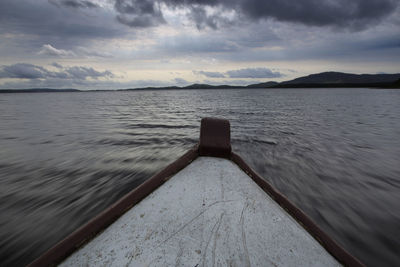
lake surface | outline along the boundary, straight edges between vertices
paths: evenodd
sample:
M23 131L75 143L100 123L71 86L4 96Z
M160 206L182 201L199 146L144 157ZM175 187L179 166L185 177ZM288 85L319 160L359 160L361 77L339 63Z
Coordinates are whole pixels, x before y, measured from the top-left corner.
M198 142L200 119L206 116L222 117L231 120L232 146L251 166L311 217L329 234L351 253L370 266L400 266L400 90L340 89L238 89L234 90L181 90L159 91L12 94L0 94L0 266L25 265L57 242L178 157Z

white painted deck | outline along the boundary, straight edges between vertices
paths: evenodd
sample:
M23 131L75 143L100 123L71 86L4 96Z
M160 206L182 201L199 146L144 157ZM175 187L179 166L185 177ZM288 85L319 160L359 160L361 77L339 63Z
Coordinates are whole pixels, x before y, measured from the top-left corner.
M135 206L89 243L66 259L61 265L66 266L218 266L339 266L338 262L293 219L244 173L232 162L224 159L200 157Z

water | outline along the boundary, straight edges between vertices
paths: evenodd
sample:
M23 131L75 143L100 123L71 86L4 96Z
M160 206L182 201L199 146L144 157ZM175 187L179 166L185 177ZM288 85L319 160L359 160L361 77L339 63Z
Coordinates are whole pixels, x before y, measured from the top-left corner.
M370 266L392 266L400 264L400 208L400 90L338 89L287 89L257 90L242 89L238 90L201 90L15 94L0 94L0 266L27 264L50 247L196 144L199 134L199 120L206 116L224 117L231 121L233 148L257 171L310 216L329 234L350 252Z

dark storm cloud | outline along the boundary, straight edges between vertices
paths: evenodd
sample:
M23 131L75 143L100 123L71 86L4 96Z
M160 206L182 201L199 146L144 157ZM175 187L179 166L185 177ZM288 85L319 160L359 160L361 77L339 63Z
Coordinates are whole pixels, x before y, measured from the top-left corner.
M51 4L47 1L31 0L0 0L0 34L6 34L11 33L10 38L18 39L19 45L29 48L42 45L50 42L58 47L69 48L77 44L82 45L83 42L98 39L108 39L121 36L126 33L125 28L115 21L115 13L107 12L101 8L84 9L87 11L82 11L78 8L64 8L59 5ZM85 2L81 1L74 1L81 4ZM23 37L25 42L20 42ZM86 6L91 5L86 3Z
M350 27L362 27L366 24L382 18L393 12L398 5L398 0L318 0L289 1L271 0L265 1L249 0L240 2L240 8L245 15L253 19L258 19L273 18L279 21L283 21L299 23L315 26L324 26L328 25Z
M278 21L287 22L299 23L312 26L326 26L345 27L355 29L361 29L366 27L370 23L378 21L392 13L399 5L399 0L303 0L299 1L267 0L262 1L256 0L196 0L192 1L184 0L161 0L157 1L143 0L116 0L115 8L119 14L118 17L119 21L130 26L137 27L154 26L164 22L162 13L158 7L161 3L173 8L186 8L190 10L189 16L196 24L198 28L202 28L206 26L212 28L217 28L221 19L220 14L216 15L208 15L204 7L212 7L221 9L223 11L235 11L242 19L255 20L261 20L274 19ZM127 14L133 15L133 20L121 20Z
M190 10L190 17L195 23L198 29L204 29L202 28L208 27L213 29L217 29L220 24L221 20L220 16L214 15L207 15L207 13L204 7L198 6L192 6Z
M116 0L114 7L118 14L116 19L123 24L133 27L151 27L166 23L159 5L164 4L169 7L178 8L187 8L190 10L189 14L189 18L194 21L198 29L208 27L216 29L220 23L221 19L218 15L208 15L205 9L206 6L217 4L217 1L177 1L163 0L159 1L147 0Z
M309 0L295 1L267 0L263 1L247 0L161 0L157 1L145 0L114 0L114 10L109 10L89 0L52 0L48 1L30 0L0 0L0 34L9 33L13 34L6 38L14 38L20 47L24 46L26 51L50 43L59 50L74 51L77 56L82 55L73 49L78 45L98 39L124 38L128 36L132 39L133 31L125 27L121 27L121 23L134 27L144 27L155 26L166 23L162 11L164 6L174 9L186 9L188 18L200 29L207 28L213 29L226 27L237 22L262 21L270 19L320 26L329 25L345 28L359 29L372 22L376 22L390 14L399 4L399 0ZM190 37L186 36L183 44L178 41L167 44L170 51L205 52L228 52L238 47L233 43L225 43L223 47L210 43L209 38L216 40L216 36L207 35L202 39L196 40L192 50ZM266 36L259 33L267 32L270 36L269 29L258 29L257 35L251 31L248 37L240 38L243 45L247 47L263 45ZM244 32L238 31L226 33L231 38ZM233 16L228 19L224 14L225 10ZM214 11L210 12L210 6Z
M160 9L159 3L149 0L132 0L128 1L124 0L116 0L114 5L115 9L119 14L117 16L117 20L121 23L133 27L145 27L156 26L165 23L162 13Z
M49 2L59 6L64 6L74 8L94 8L98 7L98 5L90 1L82 0L49 0Z
M61 70L59 71L50 71L43 67L31 64L23 63L19 63L11 65L0 66L0 78L23 79L63 79L84 80L88 78L97 79L101 77L111 78L115 77L113 73L107 70L102 72L94 69L90 67L78 66L64 68L59 64L55 63L51 64Z

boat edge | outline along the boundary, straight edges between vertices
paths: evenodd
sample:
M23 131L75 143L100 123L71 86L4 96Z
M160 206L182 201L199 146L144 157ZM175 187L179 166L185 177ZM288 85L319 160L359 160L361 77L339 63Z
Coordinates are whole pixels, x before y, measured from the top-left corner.
M265 192L280 206L289 213L292 218L293 218L310 234L337 260L345 266L365 266L362 262L348 252L328 235L307 215L299 208L294 205L293 203L249 166L238 154L232 152L230 159L232 161L241 169Z
M197 144L179 158L170 164L162 170L131 191L88 222L57 243L43 254L26 266L32 267L47 266L55 266L100 233L119 218L127 211L138 203L154 191L171 177L187 166L199 156Z
M328 235L308 216L248 165L240 156L231 150L230 141L230 122L224 119L208 118L201 119L201 128L208 128L210 121L214 127L219 120L225 132L225 139L219 138L221 145L219 148L214 142L212 147L207 148L206 156L201 151L205 149L200 147L203 144L207 144L214 141L205 139L213 139L211 132L204 132L200 137L200 142L175 161L130 192L97 216L52 247L27 266L31 267L42 266L55 266L89 241L124 214L128 210L134 206L164 183L172 176L187 166L194 160L200 156L205 156L224 158L230 160L246 173L260 188L270 196L298 222L311 235L337 260L346 266L365 266L362 262L348 252ZM226 131L226 125L229 126L228 131ZM226 153L228 149L230 153Z

